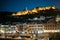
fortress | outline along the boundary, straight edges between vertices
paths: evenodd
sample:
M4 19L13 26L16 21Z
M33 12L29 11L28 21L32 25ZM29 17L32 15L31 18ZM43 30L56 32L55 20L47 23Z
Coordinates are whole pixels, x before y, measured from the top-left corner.
M46 10L55 9L55 6L48 6L46 7L38 7L31 9L33 10L28 10L27 7L24 11L20 11L16 13L13 13L12 16L17 16L29 14L33 14L38 13L38 11Z

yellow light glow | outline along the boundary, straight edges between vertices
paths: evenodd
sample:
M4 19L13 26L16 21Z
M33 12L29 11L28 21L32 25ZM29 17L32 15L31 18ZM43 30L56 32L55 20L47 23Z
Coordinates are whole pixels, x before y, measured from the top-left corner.
M37 13L37 9L35 8L31 11Z
M55 9L54 5L52 8L53 9Z
M13 13L12 16L15 16L17 14Z
M52 7L47 7L45 8L49 10L51 8Z
M35 8L32 10L27 10L27 7L25 11L21 11L16 13L17 14L13 13L12 16L17 16L29 14L34 14L39 12L37 11L44 10L49 10L50 8L55 9L55 6L49 6L47 7L43 7Z
M21 12L17 12L16 15L21 15L23 13Z
M19 15L24 15L28 14L28 11L23 11L21 12L17 12L16 16Z
M58 30L44 30L44 32L58 32Z
M57 23L59 20L60 22L60 18L56 18Z
M45 10L45 8L39 8L39 10Z

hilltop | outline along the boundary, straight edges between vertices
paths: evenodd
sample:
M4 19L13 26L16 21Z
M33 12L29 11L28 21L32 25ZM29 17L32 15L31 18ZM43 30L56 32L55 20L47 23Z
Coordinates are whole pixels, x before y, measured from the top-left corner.
M26 13L28 14L20 15L20 12L19 14L17 13L19 12L0 12L0 23L9 23L7 24L19 22L20 23L32 23L30 22L35 23L46 23L51 19L55 20L56 16L59 15L60 15L60 9L54 9L50 8L48 11L48 9L44 10L40 10L36 12L37 11L33 12L29 13L31 12ZM19 15L17 15L13 15L13 13L14 13ZM28 11L27 9L26 11ZM23 10L22 12L24 12ZM34 8L34 10L35 10L35 9Z

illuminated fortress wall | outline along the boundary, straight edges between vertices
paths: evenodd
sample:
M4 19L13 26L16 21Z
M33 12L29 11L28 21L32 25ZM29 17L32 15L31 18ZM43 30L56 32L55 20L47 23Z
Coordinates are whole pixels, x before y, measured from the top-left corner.
M38 13L38 11L45 10L55 9L55 6L49 6L45 7L41 7L35 8L31 10L27 10L27 7L26 10L17 12L16 14L14 13L13 12L12 16L18 16L22 15L31 14Z

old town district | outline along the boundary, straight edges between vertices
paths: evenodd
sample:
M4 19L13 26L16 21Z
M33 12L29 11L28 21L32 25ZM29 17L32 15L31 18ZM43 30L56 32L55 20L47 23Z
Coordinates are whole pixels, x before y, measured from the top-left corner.
M59 17L55 19L57 20L54 22L52 21L54 20L51 20L46 23L39 23L41 24L33 23L27 23L29 24L25 23L18 23L14 25L9 24L5 25L4 24L0 24L0 38L16 38L20 39L33 40L48 40L52 39L53 40L53 38L55 38L57 33L58 35L60 32L60 18ZM16 16L19 15L17 16L22 15L26 15L28 11L28 10L21 12L17 12L15 15L13 12L12 16ZM49 10L50 8L51 7L48 7L44 8L37 8L39 9L33 8L35 9L31 10L32 12L36 12L37 14L37 11L41 10L45 10L45 9ZM52 9L55 9L54 5L53 7L52 5ZM21 15L21 13L22 13L22 14ZM29 12L30 12L30 11L29 11Z

